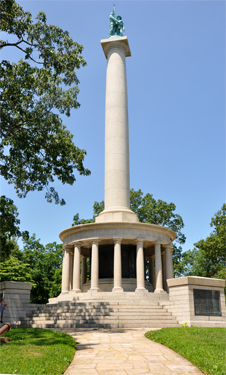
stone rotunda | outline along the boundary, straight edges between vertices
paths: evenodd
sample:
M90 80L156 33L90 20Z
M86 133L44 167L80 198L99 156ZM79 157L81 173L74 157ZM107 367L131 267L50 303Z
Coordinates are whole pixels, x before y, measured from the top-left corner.
M173 278L172 243L176 236L174 232L168 228L145 223L140 223L136 215L130 209L130 183L128 115L126 69L125 58L131 56L128 40L126 36L113 36L100 41L107 61L106 92L105 123L105 207L93 223L75 226L64 230L60 233L60 238L63 242L63 252L62 291L56 300L73 300L76 293L112 292L117 293L129 292L146 293L151 292L163 294L167 292L167 285L166 280ZM87 275L87 259L90 259L90 271ZM146 281L146 266L149 262L149 274Z

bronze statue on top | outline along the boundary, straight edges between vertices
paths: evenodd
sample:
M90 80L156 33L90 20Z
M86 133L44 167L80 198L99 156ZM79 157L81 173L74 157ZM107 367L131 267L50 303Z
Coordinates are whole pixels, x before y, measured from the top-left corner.
M123 24L122 17L120 16L115 17L115 5L113 6L113 10L111 13L109 18L110 26L109 34L108 38L116 36L115 35L119 36L123 36L123 31L125 31L124 22Z

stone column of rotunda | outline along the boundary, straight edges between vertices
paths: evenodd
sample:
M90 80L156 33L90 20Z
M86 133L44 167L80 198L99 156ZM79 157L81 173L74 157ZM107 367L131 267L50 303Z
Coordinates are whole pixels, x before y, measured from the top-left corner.
M70 264L71 264L70 259L71 247L70 245L68 246L64 246L63 253L64 253L63 258L62 277L62 282L61 293L69 293L70 289L70 273L71 269Z
M174 277L173 272L173 267L172 252L173 250L171 245L165 247L165 254L166 270L166 280ZM168 284L167 286L167 292L168 290Z

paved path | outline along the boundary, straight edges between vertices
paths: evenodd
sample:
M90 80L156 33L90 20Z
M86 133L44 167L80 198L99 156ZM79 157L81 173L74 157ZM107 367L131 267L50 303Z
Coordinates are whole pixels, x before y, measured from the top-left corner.
M109 330L105 329L100 329L96 330L90 329L79 329L75 331L71 330L65 330L77 341L77 350L72 362L64 374L65 375L160 375L196 375L204 373L200 371L188 361L173 351L144 337L144 333L149 329L113 329Z

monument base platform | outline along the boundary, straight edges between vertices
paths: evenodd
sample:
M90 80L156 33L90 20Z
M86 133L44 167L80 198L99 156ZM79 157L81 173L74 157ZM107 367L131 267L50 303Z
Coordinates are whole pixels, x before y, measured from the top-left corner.
M135 223L139 222L139 220L137 216L134 212L129 209L111 209L113 210L108 209L110 210L105 210L100 213L99 216L96 217L95 220L96 223L121 222Z

